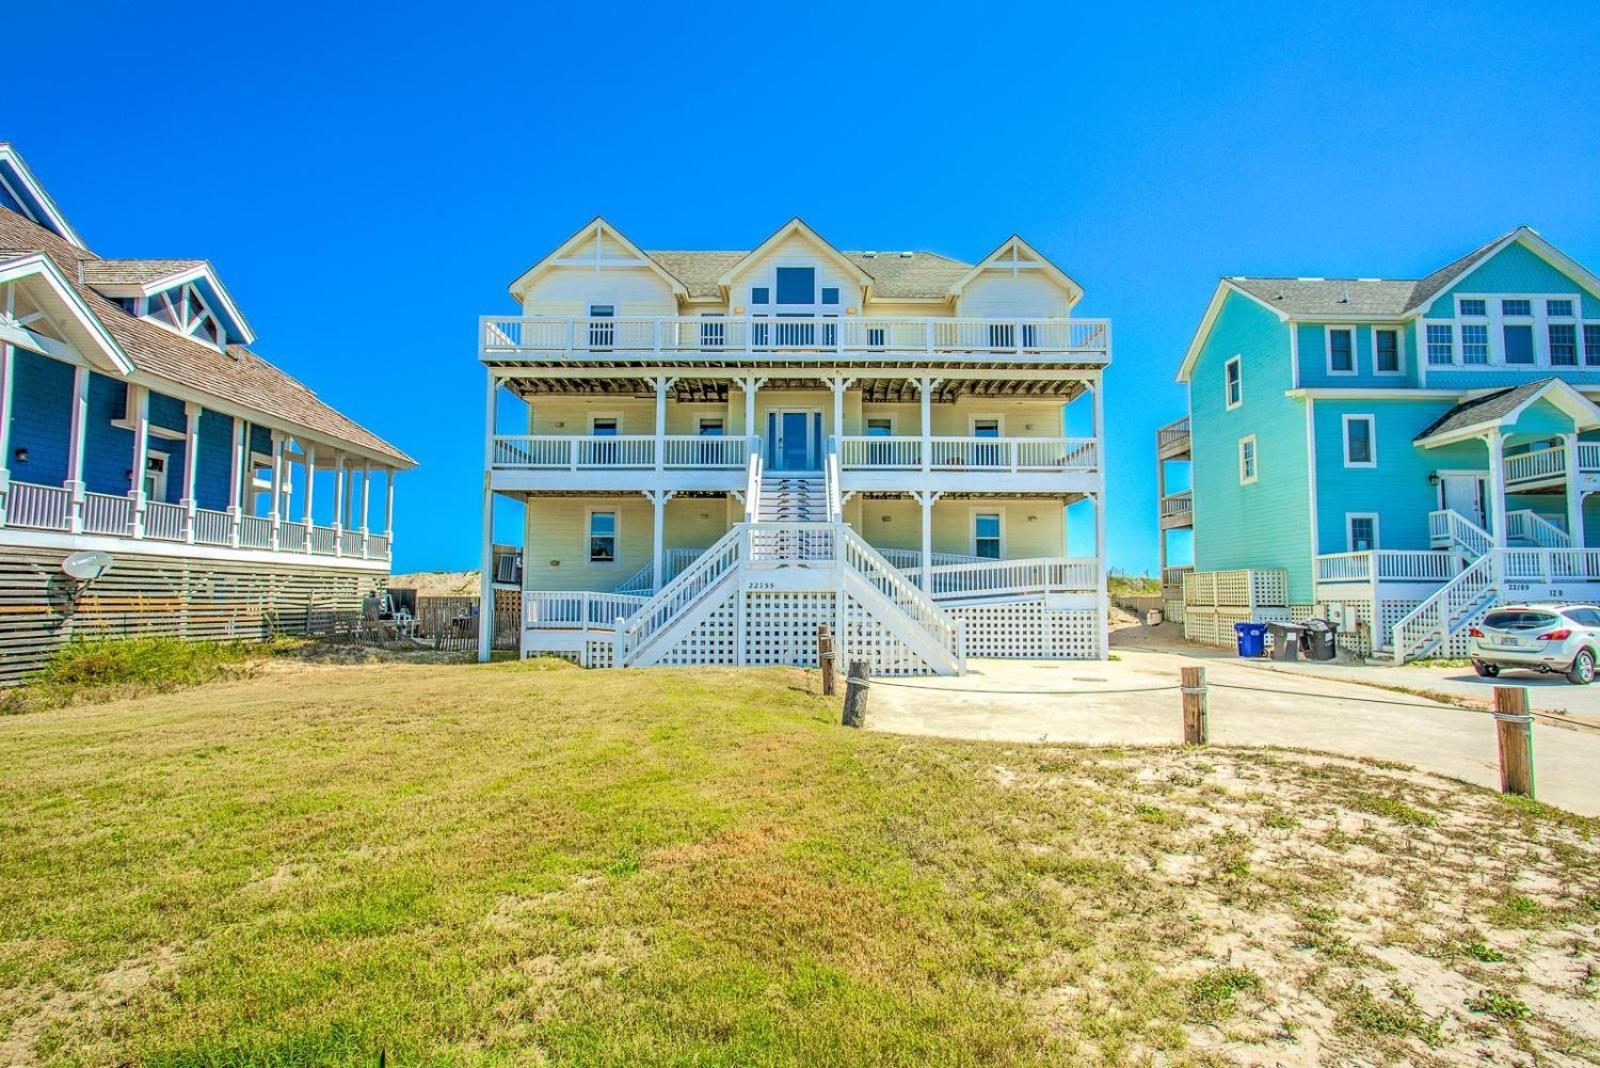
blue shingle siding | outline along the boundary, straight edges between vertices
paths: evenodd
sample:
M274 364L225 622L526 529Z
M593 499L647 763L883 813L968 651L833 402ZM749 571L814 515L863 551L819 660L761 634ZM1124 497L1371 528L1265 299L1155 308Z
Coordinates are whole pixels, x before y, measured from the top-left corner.
M1428 370L1426 386L1430 389L1480 390L1521 385L1543 377L1558 377L1572 384L1582 386L1600 385L1600 371L1580 368L1535 366L1520 370L1495 367L1478 370L1451 370L1435 367Z
M1520 244L1514 244L1502 250L1489 260L1458 280L1451 288L1439 295L1426 314L1430 318L1455 318L1455 295L1522 293L1535 294L1562 293L1581 293L1584 317L1600 318L1600 299L1585 291L1578 283Z
M1190 391L1195 535L1194 556L1197 569L1284 568L1289 572L1291 601L1308 604L1312 598L1309 495L1304 402L1285 396L1292 383L1288 327L1271 312L1248 298L1229 293L1191 372ZM1234 354L1242 357L1243 404L1230 411L1224 405L1224 365ZM1239 438L1256 435L1258 472L1255 484L1240 485L1238 465Z
M229 491L231 485L233 420L228 416L209 410L202 410L199 431L200 436L196 477L196 499L199 507L218 510L222 510L230 506Z
M123 420L126 415L127 386L125 382L92 372L90 378L88 418L85 434L84 479L86 489L92 492L120 495L128 493L130 488L128 473L132 467L133 434L131 430L111 425L113 420ZM63 408L59 414L64 424L69 418L68 409Z
M1356 374L1331 374L1328 370L1327 340L1326 327L1330 324L1300 322L1294 324L1297 339L1301 386L1307 388L1397 388L1416 385L1418 381L1415 330L1409 325L1400 326L1403 374L1377 374L1374 348L1374 325L1395 329L1396 324L1350 323L1331 324L1341 328L1351 328L1355 334Z
M14 454L6 459L14 480L50 485L60 485L66 480L70 409L74 370L70 365L28 351L18 350L15 355L14 380L15 395L12 404L11 449L27 449L28 462L17 462Z

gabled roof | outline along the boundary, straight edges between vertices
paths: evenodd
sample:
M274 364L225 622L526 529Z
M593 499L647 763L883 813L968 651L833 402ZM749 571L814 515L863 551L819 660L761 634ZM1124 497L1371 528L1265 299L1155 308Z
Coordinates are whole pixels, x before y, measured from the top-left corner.
M225 352L128 314L122 307L79 279L80 266L86 273L98 257L23 216L0 207L0 256L8 260L41 253L54 264L55 272L132 363L131 375L148 375L202 397L210 397L246 411L271 416L305 432L346 444L402 467L414 466L415 461L392 445L319 400L311 390L244 346L231 344Z
M1555 377L1547 377L1537 381L1475 397L1455 406L1416 436L1413 442L1429 447L1446 444L1477 436L1497 428L1514 424L1528 407L1540 399L1546 399L1573 417L1578 430L1600 427L1600 410L1569 383Z
M95 259L83 261L81 273L84 282L109 297L150 296L187 283L195 283L208 303L223 317L229 340L250 345L256 336L210 263L204 260L152 259Z
M719 287L728 288L738 274L783 241L797 234L808 238L836 259L839 264L864 287L872 287L874 276L858 262L846 256L801 219L797 215L739 260L729 266L718 279Z
M1046 257L1041 254L1018 235L1014 234L999 245L996 249L973 266L949 287L952 295L959 295L965 286L993 264L1006 262L1019 263L1027 262L1020 257L1025 254L1040 265L1041 269L1069 293L1069 306L1076 303L1083 295L1082 287ZM1012 257L1009 261L1003 258L1008 254Z
M1188 382L1193 367L1216 319L1229 295L1236 294L1261 306L1285 322L1288 318L1287 313L1274 307L1237 284L1237 280L1224 278L1217 285L1188 347L1175 380L1181 384Z
M511 283L509 290L520 301L528 288L539 276L553 267L577 246L589 239L596 241L596 267L604 263L598 257L601 237L608 237L626 251L641 266L657 274L680 296L688 296L688 289L680 279L633 243L630 239L601 216L596 216L548 254L536 262Z
M55 324L90 362L110 371L125 375L134 369L133 362L49 256L42 251L0 250L0 284L22 286L44 315L50 316L49 303L59 310L60 318ZM55 356L60 343L37 329L29 316L18 316L0 307L0 339L21 347Z
M1559 250L1530 227L1521 226L1418 281L1411 310L1417 313L1426 312L1438 296L1453 286L1460 279L1513 243L1521 244L1559 270L1573 278L1593 295L1600 296L1600 277Z
M949 297L951 284L970 270L971 264L931 252L878 252L844 251L841 255L872 276L872 296L878 300L944 300ZM720 299L723 291L718 281L732 266L752 254L744 251L648 250L647 254L684 283L691 299Z
M87 247L68 222L65 216L34 176L11 143L0 141L0 206L14 205L21 210L24 216L77 248L87 251Z

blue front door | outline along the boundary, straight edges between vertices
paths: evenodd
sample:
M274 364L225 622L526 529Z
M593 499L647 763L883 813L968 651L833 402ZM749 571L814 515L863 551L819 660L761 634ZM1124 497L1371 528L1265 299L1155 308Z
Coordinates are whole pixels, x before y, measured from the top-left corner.
M768 413L767 465L770 469L783 471L820 470L820 413L790 410Z

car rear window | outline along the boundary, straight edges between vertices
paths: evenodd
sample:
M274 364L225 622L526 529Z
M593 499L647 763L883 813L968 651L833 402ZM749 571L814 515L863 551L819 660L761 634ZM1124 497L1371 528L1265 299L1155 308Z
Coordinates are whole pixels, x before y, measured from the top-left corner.
M1582 626L1587 627L1600 627L1600 613L1593 608L1583 607L1568 610L1564 613L1567 617Z
M1549 626L1558 622L1557 616L1549 613L1527 610L1502 610L1489 613L1484 620L1484 625L1493 628L1505 630L1515 630L1534 629Z

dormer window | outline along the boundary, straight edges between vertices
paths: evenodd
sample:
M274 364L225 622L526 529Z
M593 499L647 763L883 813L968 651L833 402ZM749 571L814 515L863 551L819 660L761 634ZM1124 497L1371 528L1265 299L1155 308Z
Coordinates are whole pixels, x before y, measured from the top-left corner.
M184 285L146 297L144 316L173 330L219 349L223 348L224 331L217 317L193 284Z

